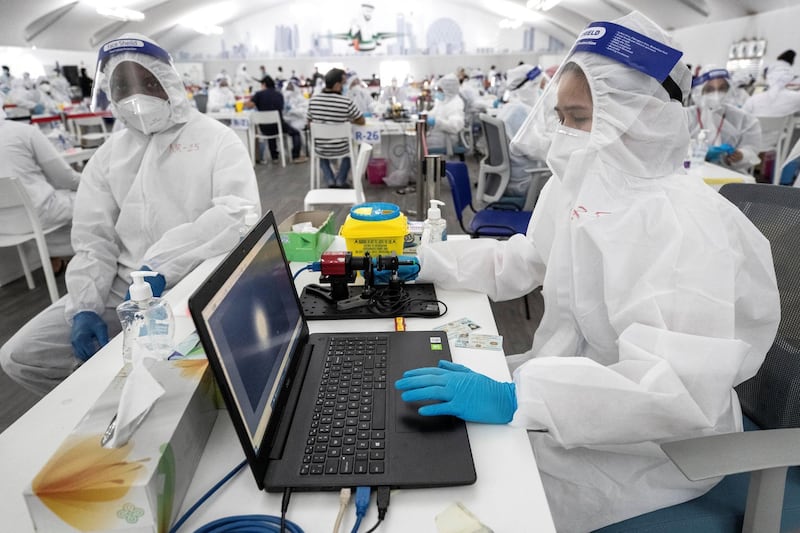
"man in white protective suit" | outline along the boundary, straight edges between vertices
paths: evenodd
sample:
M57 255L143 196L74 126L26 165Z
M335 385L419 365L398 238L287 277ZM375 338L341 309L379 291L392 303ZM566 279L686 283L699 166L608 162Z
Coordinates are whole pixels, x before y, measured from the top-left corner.
M526 235L515 235L507 241L484 239L438 243L420 248L421 280L434 282L443 288L470 287L500 301L522 296L541 285L546 309L529 351L508 358L514 382L504 383L442 360L437 368L410 369L396 384L406 402L426 401L419 411L423 415L449 414L474 422L510 424L532 430L529 435L558 532L585 532L702 495L720 480L689 482L660 450L659 442L742 430L742 414L733 387L756 374L776 334L781 309L769 243L737 208L701 181L688 179L682 165L689 139L682 99L690 87L689 72L665 32L636 11L614 22L592 23L580 36L538 104L557 111L560 123L553 135L546 161L553 172L537 203ZM634 55L651 61L630 62L614 44L614 36L632 44ZM523 151L537 144L523 128L514 140Z
M89 161L81 177L74 208L72 243L75 253L66 271L67 294L28 322L0 350L0 363L8 375L27 388L43 396L121 330L115 309L123 299L131 282L130 271L152 268L159 276L147 278L156 296L173 286L205 259L228 251L238 243L244 205L260 206L257 184L247 150L232 130L190 107L181 79L166 51L142 35L128 34L104 44L99 50L94 102L100 90L109 96L114 116L128 126L110 136Z

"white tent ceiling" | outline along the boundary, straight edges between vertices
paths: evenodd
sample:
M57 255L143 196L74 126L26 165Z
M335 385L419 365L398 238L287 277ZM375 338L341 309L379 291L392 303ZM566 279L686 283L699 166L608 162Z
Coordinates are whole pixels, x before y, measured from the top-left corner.
M222 0L129 0L116 3L145 13L146 19L140 22L118 22L97 14L95 7L100 0L0 0L0 46L36 46L42 48L91 51L101 42L126 31L133 31L149 35L169 49L175 49L199 35L179 23L184 17L203 9L214 9ZM638 9L665 28L670 30L759 13L796 5L797 0L565 0L545 13L526 9L524 0L451 0L455 4L467 4L498 17L517 18L569 43L589 21L614 19L634 9ZM214 14L207 23L222 26L289 0L226 0L223 14ZM387 0L372 0L373 4L399 5Z

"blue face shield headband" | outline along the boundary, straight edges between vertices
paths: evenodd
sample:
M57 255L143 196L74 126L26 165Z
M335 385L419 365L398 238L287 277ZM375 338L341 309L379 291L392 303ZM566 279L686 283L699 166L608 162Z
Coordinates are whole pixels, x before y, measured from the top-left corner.
M700 76L695 77L692 81L692 88L702 85L713 79L724 79L729 80L729 72L725 69L713 69L705 73Z
M132 52L146 54L162 61L167 64L172 65L172 58L168 52L156 45L139 39L131 38L112 40L102 46L98 54L98 71L102 71L111 57L116 54L126 52Z
M541 75L542 71L540 67L536 66L529 71L524 79L511 89L512 91L517 90L523 86L530 81L533 81Z
M594 53L607 57L645 74L659 81L672 100L682 101L683 95L679 86L669 75L682 56L682 52L623 26L608 22L594 22L585 28L578 38L573 50Z

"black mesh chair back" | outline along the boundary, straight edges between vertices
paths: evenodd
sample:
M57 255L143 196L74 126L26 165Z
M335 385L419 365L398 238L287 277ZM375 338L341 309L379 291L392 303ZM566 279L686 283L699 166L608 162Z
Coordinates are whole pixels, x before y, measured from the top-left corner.
M800 188L758 184L725 184L719 192L739 208L770 242L781 303L781 319L776 338L762 366L756 375L736 388L744 413L763 429L800 427L800 262Z
M205 94L198 93L194 95L194 99L196 103L198 111L202 113L207 113L207 108L208 96L209 95Z
M500 124L493 121L483 121L483 125L487 146L487 163L492 166L500 166L504 161L504 149L508 144L505 131L501 122Z

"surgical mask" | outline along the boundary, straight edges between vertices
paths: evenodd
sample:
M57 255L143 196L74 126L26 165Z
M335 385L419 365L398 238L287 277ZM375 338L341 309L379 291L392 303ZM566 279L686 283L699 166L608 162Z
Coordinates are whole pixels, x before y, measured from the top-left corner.
M590 137L590 133L582 130L579 130L560 125L553 136L546 158L546 162L557 178L564 179L566 168L571 157L576 151L585 149L588 144Z
M703 94L701 98L701 105L710 111L714 111L720 108L727 93L718 91Z
M442 92L436 92L434 95L434 99L438 101L443 101L445 97L444 93Z
M349 90L348 86L343 86L341 90L341 94L344 95L348 94Z
M137 129L147 135L158 132L166 128L169 124L171 113L169 102L158 97L147 95L136 94L123 99L116 103L114 107L121 117L128 125Z

